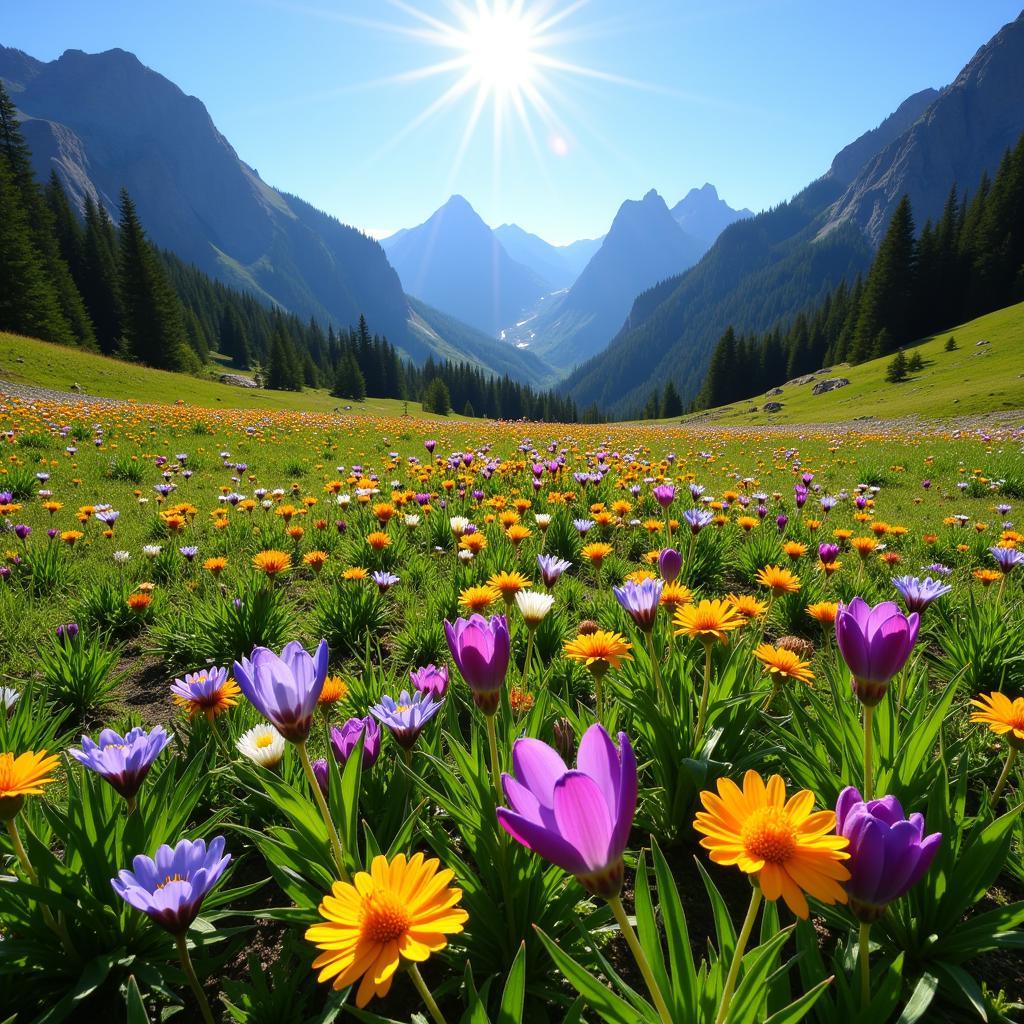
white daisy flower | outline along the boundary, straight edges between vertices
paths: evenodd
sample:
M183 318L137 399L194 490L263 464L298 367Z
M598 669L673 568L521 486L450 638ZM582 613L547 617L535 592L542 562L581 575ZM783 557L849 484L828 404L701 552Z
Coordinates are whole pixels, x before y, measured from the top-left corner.
M249 729L240 736L236 744L238 750L245 756L261 767L273 769L281 762L285 748L285 739L271 724L261 724Z
M547 593L522 590L515 594L516 603L528 628L533 629L537 627L550 610L554 602L554 597Z

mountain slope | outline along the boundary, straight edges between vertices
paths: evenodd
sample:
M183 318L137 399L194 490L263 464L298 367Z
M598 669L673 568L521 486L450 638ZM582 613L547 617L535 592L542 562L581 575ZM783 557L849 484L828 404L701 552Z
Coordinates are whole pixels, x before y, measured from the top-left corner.
M462 196L452 197L424 223L383 241L382 245L409 294L493 336L504 326L518 318L523 310L551 288L550 283L511 258L470 204Z
M700 188L692 188L683 199L671 209L672 216L686 233L704 243L705 248L709 248L726 227L737 220L754 216L750 209L735 210L720 198L714 185L706 183Z
M1024 380L1017 369L1024 361L1024 303L1018 303L942 332L903 349L907 354L920 353L925 367L897 385L885 381L891 355L855 365L841 364L816 378L846 377L850 385L814 396L814 382L782 385L781 393L764 394L694 415L683 422L738 424L824 423L857 419L869 414L883 419L913 415L929 418L1015 410L1024 418ZM773 414L762 411L766 401L778 401L783 407ZM944 349L950 335L956 338L957 348L950 353Z
M531 270L549 285L551 291L569 287L579 274L564 256L560 248L552 245L538 236L528 232L514 224L503 224L493 230L494 236L512 259Z
M873 156L866 160L822 228L824 234L847 222L854 222L877 245L902 194L908 194L918 223L938 216L953 181L961 191L973 192L984 174L992 171L1005 151L1014 146L1024 127L1024 12L983 46L955 79L911 126Z
M621 326L636 296L659 281L695 263L704 248L701 242L685 233L674 220L663 198L652 189L639 201L628 200L622 204L602 245L564 297L530 324L536 339L530 347L556 367L566 369L584 361L602 348Z
M1013 90L1003 94L983 86L985 77L1008 88L1024 71L1024 45L1019 20L1001 31L969 64L978 70L932 98L927 90L908 99L893 115L838 154L830 171L785 204L729 226L696 267L636 299L628 324L602 353L569 377L562 387L582 408L595 401L618 416L636 413L651 391L672 378L685 401L697 394L715 342L730 323L740 332L764 329L821 300L843 277L850 281L869 265L874 235L865 233L873 209L868 202L852 202L868 182L881 182L898 169L901 154L917 153L918 147L907 142L920 137L926 124L946 124L967 109L987 123L1004 125L1004 136L1014 142L1024 128L1024 104ZM930 205L929 193L920 188L913 210L918 223L940 211L952 178L936 181L930 194L939 196L936 207ZM994 170L1003 150L989 149L987 170ZM938 167L952 158L930 150ZM851 173L850 166L860 158L866 171ZM959 182L962 189L975 189L976 178ZM953 152L960 150L961 137L951 134Z
M16 50L0 47L0 74L24 119L22 126L38 176L44 181L54 169L79 210L89 194L116 214L119 189L128 187L152 241L224 282L304 317L348 328L364 313L373 331L386 335L401 351L420 364L429 355L459 358L458 343L423 327L408 303L398 276L378 242L296 197L268 186L237 154L216 128L202 103L121 49L90 55L73 49L47 64ZM514 351L481 366L484 370L525 380L536 380L537 367ZM451 319L444 321L451 334L463 336L466 327ZM480 362L478 346L471 360Z

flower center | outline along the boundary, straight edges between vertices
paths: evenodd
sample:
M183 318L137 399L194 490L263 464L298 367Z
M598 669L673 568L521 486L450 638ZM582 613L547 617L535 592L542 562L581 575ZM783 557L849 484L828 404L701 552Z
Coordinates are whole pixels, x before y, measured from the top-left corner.
M410 921L409 915L404 905L391 893L375 893L363 900L361 928L362 935L374 942L384 944L397 940L406 932Z
M784 863L793 855L796 845L794 830L791 820L784 810L772 807L765 807L753 814L743 826L741 837L744 846L750 856L774 864Z
M157 891L174 882L183 882L187 880L186 878L177 873L172 876L170 875L166 876L164 880L155 887Z
M261 734L256 741L256 747L261 749L273 745L274 739L270 734Z
M394 710L394 714L403 714L411 710L411 705L401 704L397 704Z

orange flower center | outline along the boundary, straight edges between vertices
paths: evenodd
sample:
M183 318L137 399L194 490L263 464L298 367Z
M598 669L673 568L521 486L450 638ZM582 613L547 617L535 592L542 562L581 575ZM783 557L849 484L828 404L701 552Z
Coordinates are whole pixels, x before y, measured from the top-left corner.
M157 891L174 882L182 882L187 880L184 877L177 873L172 876L170 875L166 876L163 882L159 883L156 887Z
M789 817L784 810L773 807L765 807L754 813L743 826L741 838L747 853L752 857L774 864L784 863L791 858L797 848L793 827Z
M378 892L366 897L363 902L361 928L362 935L375 943L386 944L397 940L405 934L410 922L410 917L405 906L390 892L382 893Z

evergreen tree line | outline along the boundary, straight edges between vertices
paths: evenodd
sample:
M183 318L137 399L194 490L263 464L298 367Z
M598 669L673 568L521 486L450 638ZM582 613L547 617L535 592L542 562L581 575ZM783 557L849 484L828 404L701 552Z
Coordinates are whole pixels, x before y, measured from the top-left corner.
M573 401L503 378L486 375L472 364L430 361L421 369L404 360L389 339L371 333L363 316L356 327L336 331L262 303L255 297L223 285L171 253L157 249L147 237L129 193L121 190L118 223L90 195L79 218L54 172L44 188L34 178L29 149L20 130L13 103L0 84L0 325L0 329L84 348L163 369L197 373L215 350L239 370L257 369L257 378L266 388L301 391L305 387L327 387L338 397L361 402L366 396L425 400L438 412L455 409L471 415L513 418L576 420Z
M684 411L683 403L677 388L672 380L668 380L661 392L654 390L650 395L644 407L640 419L649 420L679 417Z
M1004 155L994 179L984 176L973 198L961 197L954 183L938 222L927 221L917 237L910 201L904 194L865 277L858 277L851 288L844 280L817 308L800 314L787 326L777 325L764 334L738 335L731 326L723 333L713 352L695 408L709 408L745 399L792 379L841 362L857 363L890 354L909 342L1024 299L1024 135L1015 147Z

